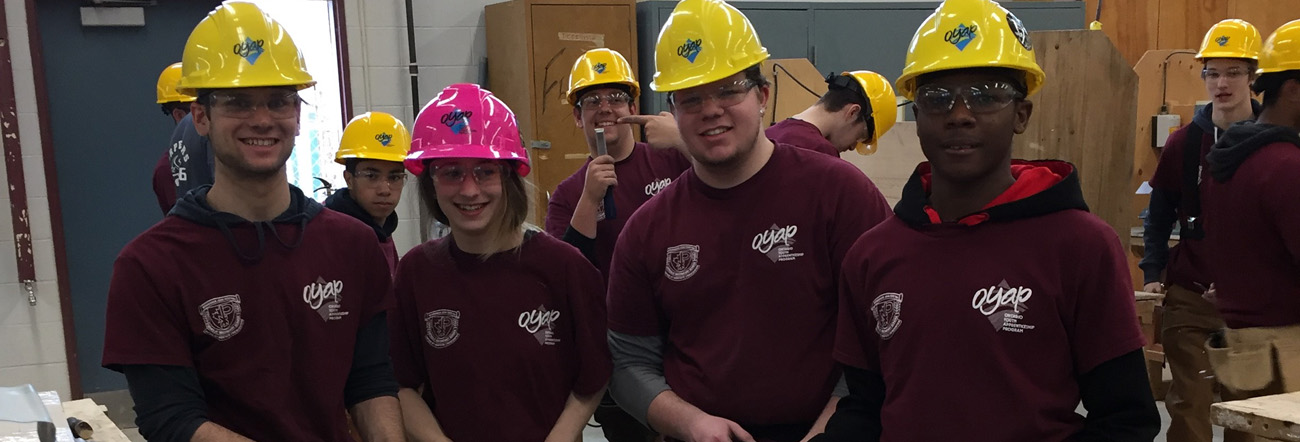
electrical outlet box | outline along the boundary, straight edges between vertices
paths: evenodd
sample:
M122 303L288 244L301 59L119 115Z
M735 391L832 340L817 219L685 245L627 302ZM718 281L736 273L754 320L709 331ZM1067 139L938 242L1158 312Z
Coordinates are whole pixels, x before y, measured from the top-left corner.
M1163 148L1165 145L1170 134L1176 130L1181 126L1181 120L1179 115L1175 114L1159 114L1152 117L1152 146L1155 148Z

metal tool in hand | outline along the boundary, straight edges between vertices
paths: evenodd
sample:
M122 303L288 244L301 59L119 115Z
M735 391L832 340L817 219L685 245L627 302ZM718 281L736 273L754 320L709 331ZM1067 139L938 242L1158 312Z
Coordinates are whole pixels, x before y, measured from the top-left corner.
M604 219L608 220L617 218L617 214L614 201L612 186L606 191L603 202L604 210ZM597 156L602 156L607 155L607 146L605 138L604 127L595 129L597 149Z

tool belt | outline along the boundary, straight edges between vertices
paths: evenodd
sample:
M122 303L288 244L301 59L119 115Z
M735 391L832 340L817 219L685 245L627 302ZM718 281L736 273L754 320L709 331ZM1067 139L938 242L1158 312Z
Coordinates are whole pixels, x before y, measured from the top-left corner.
M1279 327L1261 327L1237 329L1226 328L1214 334L1205 344L1210 364L1219 383L1236 392L1248 392L1262 390L1278 380L1285 392L1300 391L1300 325Z

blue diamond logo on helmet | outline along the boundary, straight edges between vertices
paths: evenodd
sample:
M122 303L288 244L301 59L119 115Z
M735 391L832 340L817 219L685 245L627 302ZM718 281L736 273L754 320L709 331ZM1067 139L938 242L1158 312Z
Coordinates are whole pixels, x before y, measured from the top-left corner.
M1225 35L1217 38L1215 41L1219 46L1226 46L1226 45L1229 41L1229 37Z
M696 40L687 39L685 43L678 48L677 55L686 59L692 64L701 51L702 47L702 39L694 39Z
M252 40L251 37L246 37L244 41L235 45L234 46L233 50L235 54L243 58L251 64L249 65L255 64L259 57L264 51L264 40Z
M958 27L947 32L944 36L944 40L949 43L954 45L959 51L963 50L977 37L978 25L967 26L960 23Z
M593 69L597 74L601 74L605 73L607 67L606 63L598 63L593 66Z
M375 139L380 142L381 145L386 147L390 143L392 139L392 135L387 133L381 133L376 135Z

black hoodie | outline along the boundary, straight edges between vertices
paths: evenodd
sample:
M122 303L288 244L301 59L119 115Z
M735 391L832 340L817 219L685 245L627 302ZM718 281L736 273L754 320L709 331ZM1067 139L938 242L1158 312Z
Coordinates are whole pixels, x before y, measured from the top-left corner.
M341 188L329 196L324 203L325 207L351 216L363 222L374 230L380 243L388 241L398 224L398 217L396 213L392 213L386 218L383 226L376 224L373 217L361 207L357 201L351 197L349 188Z
M179 199L169 214L182 218L200 225L219 229L230 243L239 259L246 264L255 264L263 258L267 244L265 237L268 230L280 245L288 249L297 248L302 242L308 223L325 208L322 205L307 197L297 187L289 186L290 194L290 204L286 210L271 221L251 222L235 214L217 211L208 204L206 197L212 186L208 184L194 189ZM232 233L232 229L239 228L250 223L256 231L258 241L257 245L241 245ZM281 238L277 224L297 226L296 238Z
M1259 124L1252 121L1242 121L1229 128L1212 148L1206 159L1210 167L1210 174L1216 182L1226 182L1230 180L1240 166L1247 158L1261 147L1277 142L1286 142L1300 146L1300 136L1297 132L1296 128L1269 124Z

